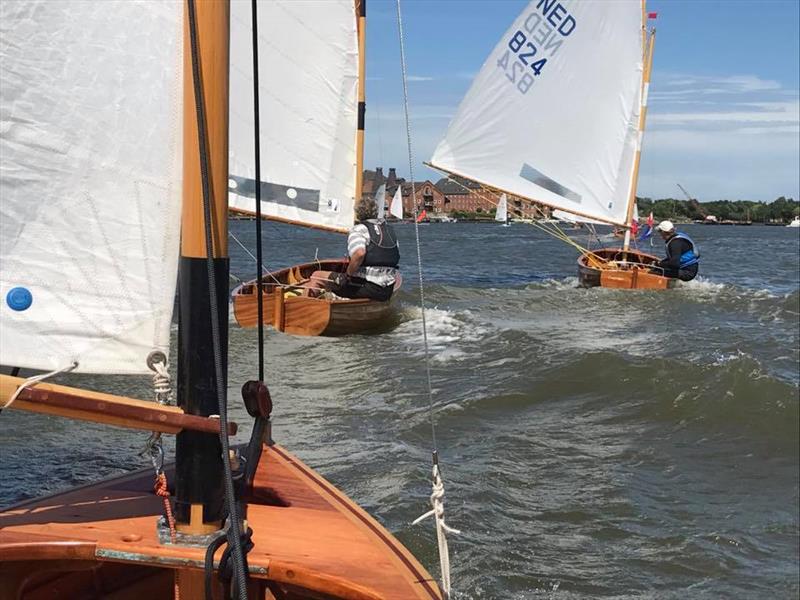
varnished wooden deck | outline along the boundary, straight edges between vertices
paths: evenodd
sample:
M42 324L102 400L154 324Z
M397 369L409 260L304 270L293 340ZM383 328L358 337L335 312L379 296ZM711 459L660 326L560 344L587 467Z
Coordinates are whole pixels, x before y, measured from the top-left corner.
M297 598L397 599L402 600L441 598L437 584L411 554L379 524L323 478L279 446L265 447L255 482L254 499L248 506L248 524L253 528L254 549L247 555L252 577L294 590ZM131 576L125 565L135 570L147 566L154 567L133 582L141 587L149 580L152 589L161 589L172 569L201 573L205 549L158 543L156 521L164 506L152 492L152 474L149 470L11 507L0 514L0 582L0 595L6 598L20 569L41 565L40 571L89 571L99 563L120 571L119 577ZM59 579L55 576L43 579L39 571L30 592L23 593L22 598L47 597L46 591ZM263 598L274 597L265 589Z

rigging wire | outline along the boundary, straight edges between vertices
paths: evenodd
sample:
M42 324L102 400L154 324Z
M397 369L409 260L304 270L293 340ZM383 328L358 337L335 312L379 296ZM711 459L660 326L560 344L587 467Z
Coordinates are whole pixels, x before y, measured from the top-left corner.
M405 56L404 37L401 6L400 0L396 0L397 17L403 92L403 101L409 165L409 176L413 209L420 301L429 414L432 443L432 479L433 491L430 498L432 509L417 519L416 523L428 517L434 518L436 528L441 572L441 585L444 598L449 599L451 589L449 555L447 541L447 533L456 534L461 532L446 525L444 515L444 489L439 464L438 445L436 435L435 413L431 377L430 354L427 331L422 260L419 227L419 222L413 166L414 162L411 129L409 114L408 87L407 82L408 78Z
M545 223L533 221L531 225L560 240L574 247L582 253L590 254L599 261L605 262L605 259L597 255L588 248L583 247L570 237L555 223ZM449 173L443 172L447 179L471 193L476 193L479 197L487 202L496 206L496 202L472 188L469 187ZM535 203L530 203L531 207L542 216L546 215ZM511 208L514 213L520 212L515 208ZM482 185L480 189L485 189Z
M264 382L264 325L263 302L263 264L261 214L261 182L260 159L260 125L258 43L258 33L257 0L252 0L251 4L252 10L252 39L253 61L253 90L254 112L254 147L255 163L256 243L257 281L258 347L258 380Z
M198 133L205 233L206 260L208 278L211 328L214 364L215 384L219 416L219 437L222 450L221 458L224 475L223 479L228 520L228 541L232 549L236 592L240 600L247 600L247 576L238 511L234 490L232 470L230 459L230 447L227 432L228 428L226 391L223 387L224 375L215 270L213 250L211 196L206 124L206 112L201 75L200 56L195 0L187 0L193 84Z

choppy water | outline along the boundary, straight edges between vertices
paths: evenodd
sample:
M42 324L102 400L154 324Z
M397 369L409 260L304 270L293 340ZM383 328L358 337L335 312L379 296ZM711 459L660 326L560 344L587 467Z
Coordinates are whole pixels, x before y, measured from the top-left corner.
M798 395L800 351L800 232L782 227L686 227L704 251L700 279L667 292L632 292L576 288L574 250L525 225L442 224L421 226L438 438L446 484L448 522L464 531L450 543L457 598L798 598L800 423ZM412 226L399 226L407 282L400 294L398 325L388 334L319 340L268 333L268 379L276 403L274 436L386 524L435 574L439 569L431 526L410 527L410 521L427 509L430 440ZM6 410L3 415L1 504L143 466L137 455L144 435ZM271 225L265 228L266 251L274 268L310 258L342 255L344 240L338 236ZM255 374L256 333L233 328L230 343L231 399L236 404L239 384ZM136 378L71 376L68 382L148 397L148 382ZM252 275L253 263L232 243L234 273ZM252 222L231 225L244 242L252 246ZM246 414L237 405L232 416L245 424Z

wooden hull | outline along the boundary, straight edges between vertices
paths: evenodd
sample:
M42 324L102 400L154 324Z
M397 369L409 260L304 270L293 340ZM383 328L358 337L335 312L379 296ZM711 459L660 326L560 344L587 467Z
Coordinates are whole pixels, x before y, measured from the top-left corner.
M291 288L284 287L297 284L309 278L313 272L318 270L340 272L345 271L347 260L335 259L302 264L275 272L264 278L263 308L265 323L280 331L296 335L311 336L336 336L378 330L391 324L392 301L380 302L368 299L339 299L335 300L291 295ZM231 294L234 318L242 328L257 327L257 281L249 281L235 288ZM395 285L395 291L401 286L401 280L399 276Z
M618 248L602 248L591 253L607 261L614 261L618 263L618 268L606 266L599 268L598 263L591 254L583 254L578 260L578 268L579 286L584 287L603 287L621 289L641 289L660 290L672 288L675 284L675 280L650 272L650 266L655 264L660 260L655 256L635 250L628 250L626 260L627 264L623 265L623 250Z
M133 600L171 598L177 580L183 599L203 598L203 564L205 548L159 542L156 523L163 512L163 503L153 492L153 470L146 470L53 496L20 504L0 513L0 598L31 600L41 598L108 598ZM409 600L442 598L437 584L420 564L389 532L318 474L279 446L265 446L248 506L247 521L253 532L254 549L248 554L251 582L249 598L258 600L287 599ZM222 598L223 587L217 583L217 598Z

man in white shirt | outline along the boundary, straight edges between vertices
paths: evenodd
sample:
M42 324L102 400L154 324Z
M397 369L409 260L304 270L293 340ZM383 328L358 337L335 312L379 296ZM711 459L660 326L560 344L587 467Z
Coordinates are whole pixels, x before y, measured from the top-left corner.
M350 230L347 243L347 250L349 261L346 271L342 273L336 272L318 271L312 274L310 287L316 288L322 287L343 298L367 298L379 301L386 301L390 299L399 270L399 247L393 228L384 221L377 219L377 206L372 199L364 199L356 206L356 216L359 222Z

